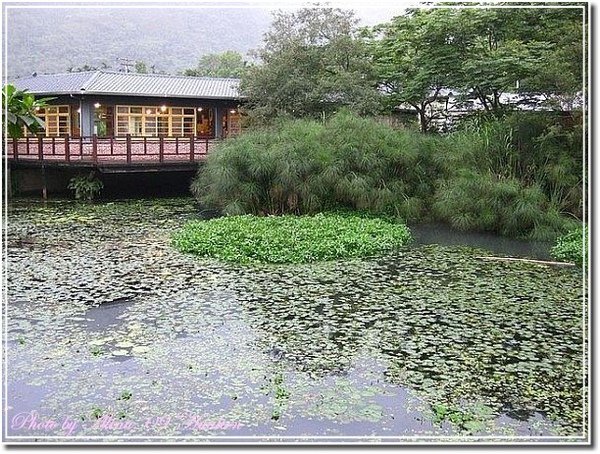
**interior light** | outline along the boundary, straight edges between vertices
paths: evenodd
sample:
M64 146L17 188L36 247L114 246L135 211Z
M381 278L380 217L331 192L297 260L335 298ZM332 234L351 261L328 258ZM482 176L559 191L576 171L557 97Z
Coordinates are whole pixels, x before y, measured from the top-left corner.
M35 108L35 111L39 111L40 109L39 105L38 107L37 105Z
M101 104L97 102L94 104L95 109L96 108L97 109L101 107Z
M197 109L198 111L202 111L204 109L202 107L198 107Z
M152 113L151 109L146 109L146 114L151 114Z
M160 108L161 111L164 112L167 110L167 106L166 105L162 105Z
M81 108L78 108L77 111L77 113L81 113Z
M230 113L234 114L237 112L235 111L237 110L233 109L229 111L231 112Z

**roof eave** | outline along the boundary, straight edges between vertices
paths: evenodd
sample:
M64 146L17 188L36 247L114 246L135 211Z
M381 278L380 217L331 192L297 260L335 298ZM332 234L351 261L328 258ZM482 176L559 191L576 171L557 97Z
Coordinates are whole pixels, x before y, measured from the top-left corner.
M198 99L227 100L238 101L246 98L243 96L234 97L224 96L207 96L187 95L157 94L135 93L111 92L80 91L54 91L50 92L46 91L28 91L28 93L47 96L58 95L87 96L85 95L100 96L120 96L143 97L170 98Z

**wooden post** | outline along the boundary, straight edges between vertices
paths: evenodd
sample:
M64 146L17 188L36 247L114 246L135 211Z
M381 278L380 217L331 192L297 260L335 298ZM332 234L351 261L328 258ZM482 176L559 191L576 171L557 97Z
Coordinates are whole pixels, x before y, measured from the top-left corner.
M194 162L195 159L194 154L194 147L195 143L194 141L194 137L193 134L190 138L190 161L193 162Z
M42 165L41 169L42 175L42 196L43 200L47 200L47 181L46 176L45 165Z
M97 136L95 133L92 137L92 160L94 164L97 164Z
M79 147L80 151L79 156L80 154L80 159L83 159L83 138L80 134L79 139Z
M27 136L26 139L26 154L29 155L30 151L30 145L29 136Z
M159 139L159 161L161 164L164 160L164 138L161 136Z
M13 155L15 160L18 160L18 140L17 138L13 138Z
M147 153L147 137L144 137L143 141L144 147L144 155L148 154Z
M209 140L207 137L205 140L205 154L207 157L209 150Z
M110 152L112 156L114 153L114 139L111 135L110 140Z
M41 161L43 161L43 139L40 135L40 137L38 137L38 159Z
M132 157L131 154L131 134L127 134L126 137L126 159L128 164L132 163L131 162Z
M71 162L70 161L70 149L69 136L65 137L65 145L64 143L65 151L65 158L67 163Z
M175 140L176 149L176 153L174 154L178 155L179 147L178 137L176 137Z
M11 171L11 167L10 163L7 163L6 168L6 182L7 194L7 198L11 199L13 195L12 186Z
M55 143L55 137L52 137L52 155L54 156L56 154Z

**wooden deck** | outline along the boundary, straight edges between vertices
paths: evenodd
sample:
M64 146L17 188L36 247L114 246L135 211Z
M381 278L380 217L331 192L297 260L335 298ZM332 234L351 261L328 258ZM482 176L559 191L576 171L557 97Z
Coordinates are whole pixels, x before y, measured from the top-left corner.
M147 167L156 169L185 165L196 165L204 160L219 140L194 137L185 138L115 137L101 138L94 136L90 137L40 137L13 139L8 141L8 148L5 152L5 158L11 163L35 165L96 167L103 168L109 167L122 168Z

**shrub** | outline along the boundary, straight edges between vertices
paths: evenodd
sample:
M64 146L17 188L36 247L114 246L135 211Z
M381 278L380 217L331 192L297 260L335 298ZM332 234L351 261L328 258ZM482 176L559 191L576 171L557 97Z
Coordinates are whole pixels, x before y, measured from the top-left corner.
M427 150L419 146L426 141L416 133L407 131L401 134L374 120L360 118L343 111L324 124L307 120L284 121L278 127L249 132L237 138L225 141L209 158L192 185L192 191L203 204L219 209L229 215L252 214L308 214L340 208L348 208L399 216L411 220L421 218L425 199L431 191L433 182L427 178L424 162L427 158Z
M343 208L399 217L410 223L439 219L463 230L483 230L509 236L551 241L568 230L582 214L582 150L577 127L567 127L562 117L536 113L515 113L498 120L466 123L463 129L447 135L427 135L405 129L396 130L375 120L364 118L342 111L323 123L307 120L283 120L269 129L250 131L234 139L228 139L211 154L192 184L192 191L201 203L230 215L253 214L311 214Z
M221 259L225 261L241 263L302 263L347 258L372 256L389 252L399 248L410 240L410 232L404 224L394 223L389 220L354 214L324 213L313 216L298 216L290 215L259 217L250 215L225 217L204 221L193 221L187 224L173 236L173 245L182 252Z
M104 186L102 182L95 176L94 172L90 172L90 174L86 176L81 175L73 177L68 184L68 188L74 191L75 198L78 200L85 200L90 201L99 195Z
M558 260L566 261L575 263L580 266L583 264L584 256L584 252L587 257L588 233L587 226L580 226L571 230L565 235L558 238L551 252L553 257Z

